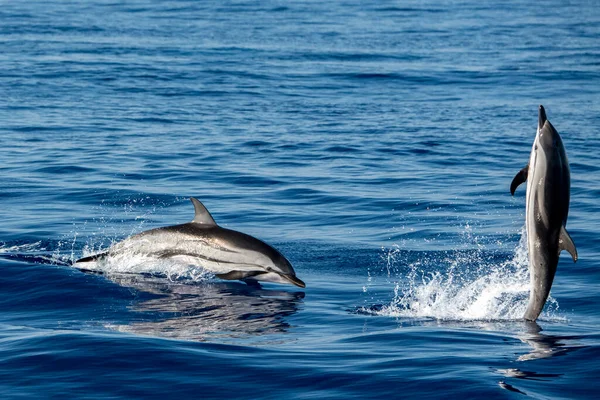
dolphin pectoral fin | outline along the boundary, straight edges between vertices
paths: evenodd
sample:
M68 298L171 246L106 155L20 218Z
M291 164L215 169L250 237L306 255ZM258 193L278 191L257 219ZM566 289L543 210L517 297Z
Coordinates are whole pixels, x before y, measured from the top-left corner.
M559 238L559 254L563 250L568 251L571 255L574 262L576 262L578 258L576 247L569 234L566 230L562 225Z
M515 191L520 184L524 183L527 179L528 175L528 171L529 165L527 165L517 173L513 179L513 180L510 187L511 195L514 195Z
M265 272L259 271L241 271L235 270L227 273L221 274L214 275L220 279L229 280L241 280L258 275L263 273Z
M209 212L206 208L200 201L193 197L190 198L190 199L194 206L195 210L195 216L191 223L195 223L207 226L215 226L217 225L213 218Z

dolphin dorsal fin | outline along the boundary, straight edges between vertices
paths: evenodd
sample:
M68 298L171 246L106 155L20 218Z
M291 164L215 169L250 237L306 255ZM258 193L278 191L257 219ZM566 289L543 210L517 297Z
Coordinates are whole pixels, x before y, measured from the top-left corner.
M217 225L213 218L209 212L206 208L200 201L193 197L190 198L190 199L194 206L195 210L195 214L194 219L190 222L200 224L208 226L215 226Z
M576 262L578 258L577 250L569 234L563 225L561 227L559 239L559 254L563 250L567 250L571 255L574 262Z
M513 180L510 187L511 195L514 195L515 191L519 185L526 181L528 176L528 173L529 165L527 165L517 173L513 179Z

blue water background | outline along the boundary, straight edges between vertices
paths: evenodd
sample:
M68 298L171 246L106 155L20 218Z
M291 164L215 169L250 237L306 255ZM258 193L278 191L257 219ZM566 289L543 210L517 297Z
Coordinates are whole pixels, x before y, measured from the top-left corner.
M0 14L0 391L3 398L246 398L250 399L369 398L597 398L600 369L599 218L600 8L596 2L430 1L330 2L110 1L66 2L51 0L2 2ZM83 273L67 265L74 259L144 229L187 222L194 214L188 196L201 198L219 224L257 236L283 251L307 286L306 290L269 283L258 289L241 283L191 278L178 269L102 276ZM518 320L527 302L528 277L524 241L524 186L511 198L508 188L515 173L527 163L535 131L538 105L545 104L549 119L562 135L573 172L568 226L581 258L575 265L567 254L562 254L550 301L537 325Z

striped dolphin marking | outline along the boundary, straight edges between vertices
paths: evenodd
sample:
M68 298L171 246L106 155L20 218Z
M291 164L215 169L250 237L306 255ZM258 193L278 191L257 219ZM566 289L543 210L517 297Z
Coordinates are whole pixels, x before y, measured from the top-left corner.
M105 252L77 260L73 266L85 270L95 270L88 265L109 257L126 254L140 254L161 259L171 259L193 265L198 265L213 273L219 278L227 280L241 280L249 283L260 281L291 284L304 288L306 284L297 277L291 264L281 253L271 246L258 239L243 233L218 226L204 205L193 196L191 200L195 209L195 215L192 221L184 224L153 229L131 236L112 246Z

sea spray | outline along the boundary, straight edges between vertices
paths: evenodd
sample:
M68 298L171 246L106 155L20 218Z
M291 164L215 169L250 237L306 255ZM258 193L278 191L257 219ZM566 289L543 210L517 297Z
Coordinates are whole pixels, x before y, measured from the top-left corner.
M383 253L386 264L383 270L389 282L394 285L392 300L387 304L361 308L359 312L377 315L408 318L433 318L438 320L459 321L492 321L521 319L526 308L529 291L529 281L526 233L524 228L519 243L509 258L497 251L486 251L484 246L478 243L475 250L462 250L414 253L401 250L396 246ZM542 319L554 319L558 306L556 301L550 298Z

